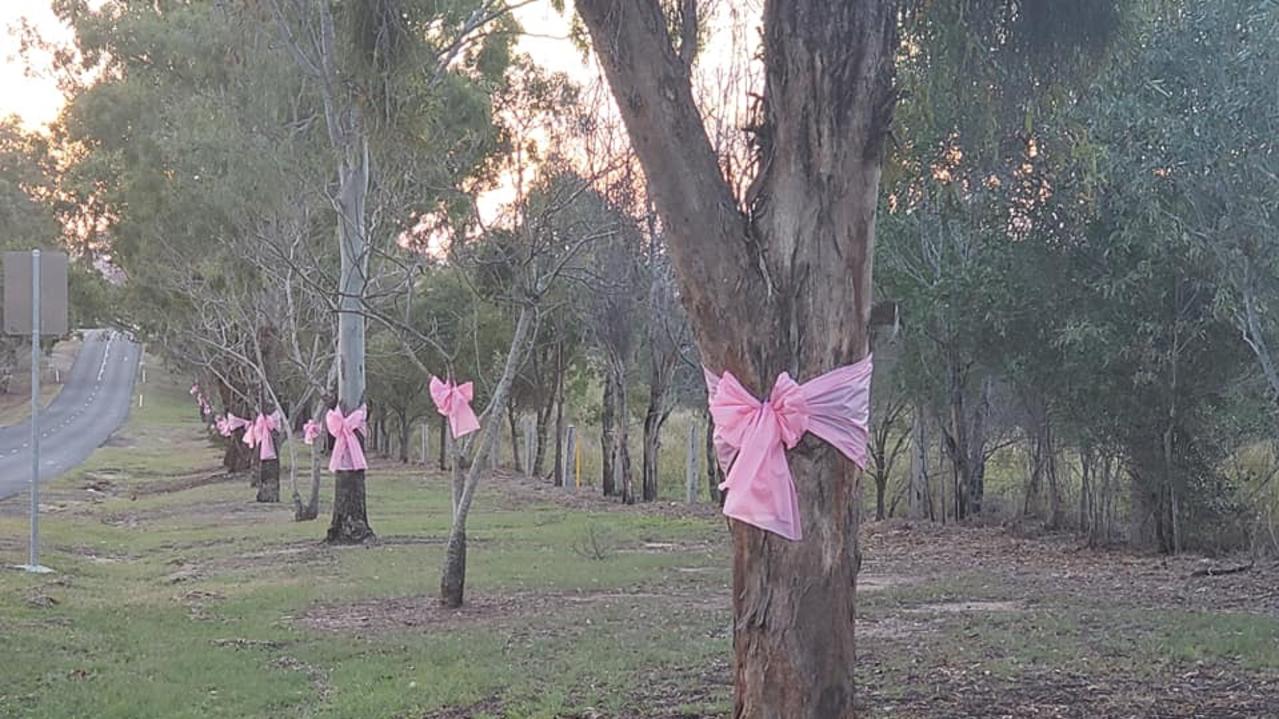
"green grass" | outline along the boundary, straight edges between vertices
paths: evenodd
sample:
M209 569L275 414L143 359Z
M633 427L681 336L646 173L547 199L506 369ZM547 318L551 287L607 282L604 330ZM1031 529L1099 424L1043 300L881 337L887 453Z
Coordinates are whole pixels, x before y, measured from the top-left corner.
M369 472L370 522L384 542L372 547L329 548L319 545L325 522L294 523L286 506L258 506L242 481L221 482L170 493L137 493L169 478L216 468L218 450L204 438L186 395L176 383L157 381L154 370L144 403L121 434L80 469L54 483L43 522L44 562L58 571L52 576L0 575L0 629L8 657L22 657L0 673L0 717L281 717L418 716L441 707L479 705L500 697L502 716L554 716L574 707L621 710L639 675L697 667L727 652L727 602L711 607L696 597L723 593L727 562L716 521L546 505L520 506L492 481L478 498L471 522L468 596L482 601L527 596L537 611L513 610L491 618L366 635L310 629L294 620L312 607L389 598L415 598L428 604L436 591L444 537L449 524L448 488L441 474L385 464ZM22 561L26 520L15 505L0 518L1 562ZM116 496L92 503L78 488L91 478L110 479ZM605 560L588 559L576 550L592 530L601 538ZM644 551L647 541L677 543L688 550ZM704 710L723 709L723 691ZM637 591L654 599L612 598ZM238 637L256 644L236 647Z
M729 553L721 520L660 507L626 508L595 502L567 504L500 479L485 480L469 525L468 609L456 615L433 605L449 517L447 479L437 472L382 462L368 473L368 506L378 545L334 548L319 544L327 522L294 522L288 505L258 505L242 478L163 492L176 478L216 472L220 452L203 431L182 385L153 369L144 405L106 449L50 487L43 517L44 562L58 570L53 576L0 573L0 632L7 662L0 678L0 717L423 717L448 708L456 717L580 717L590 708L606 716L722 716L730 710ZM869 620L904 619L920 623L915 633L864 640L859 667L871 710L922 691L914 678L958 667L979 667L991 681L1018 682L1029 673L1055 666L1099 678L1134 671L1154 688L1198 662L1261 674L1279 670L1279 623L1274 616L1141 609L1138 604L1067 595L1048 582L1010 583L1012 575L958 562L945 575L924 577L859 595L859 613ZM26 523L21 498L0 503L0 563L24 561ZM933 604L1009 600L1023 602L1015 612L929 612ZM111 487L105 499L82 489L90 482ZM671 464L683 466L682 447L675 447ZM320 625L346 621L338 632ZM593 536L602 560L587 547ZM325 502L333 491L326 473Z

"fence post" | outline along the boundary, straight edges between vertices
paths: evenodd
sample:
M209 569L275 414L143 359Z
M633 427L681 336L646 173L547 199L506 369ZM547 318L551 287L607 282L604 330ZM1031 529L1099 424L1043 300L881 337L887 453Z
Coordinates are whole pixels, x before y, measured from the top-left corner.
M577 471L576 440L576 429L574 425L569 425L566 431L565 450L562 481L564 490L571 492L575 490Z

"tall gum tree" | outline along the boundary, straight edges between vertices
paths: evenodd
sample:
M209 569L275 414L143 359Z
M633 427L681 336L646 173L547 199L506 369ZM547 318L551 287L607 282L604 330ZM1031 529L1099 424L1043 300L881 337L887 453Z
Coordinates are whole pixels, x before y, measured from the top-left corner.
M732 370L758 398L766 396L778 374L786 370L802 382L867 355L874 225L884 143L894 106L893 65L897 41L897 7L893 0L768 0L763 8L765 85L757 137L759 170L742 210L721 171L693 97L689 77L696 32L695 1L682 1L676 48L660 0L577 0L576 9L587 27L646 177L664 229L703 361L714 371ZM854 612L860 473L835 450L808 436L788 456L804 521L805 540L794 543L732 520L736 717L832 718L853 716Z

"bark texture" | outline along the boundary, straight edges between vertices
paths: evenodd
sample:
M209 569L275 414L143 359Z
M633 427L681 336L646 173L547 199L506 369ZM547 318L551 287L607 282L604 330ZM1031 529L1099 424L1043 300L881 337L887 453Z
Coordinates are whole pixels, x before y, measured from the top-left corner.
M262 460L259 467L259 480L256 501L262 503L278 503L280 499L280 463L278 459Z
M577 0L577 8L587 27L644 170L666 233L680 288L704 363L714 371L732 370L757 397L766 397L779 373L786 370L802 382L867 354L872 246L882 150L893 108L892 66L896 43L896 4L890 0L769 0L765 3L763 44L766 83L758 139L760 173L741 204L724 180L692 97L687 61L673 47L659 0ZM735 718L827 719L853 716L853 626L860 474L832 448L808 436L789 456L804 524L805 540L793 543L733 521Z

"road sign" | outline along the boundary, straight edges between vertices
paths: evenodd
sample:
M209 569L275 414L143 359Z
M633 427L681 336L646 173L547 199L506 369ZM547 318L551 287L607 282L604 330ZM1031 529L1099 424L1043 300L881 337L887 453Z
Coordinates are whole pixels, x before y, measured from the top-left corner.
M33 269L32 252L4 252L4 330L6 334L28 336L32 335L33 307L33 296L32 287ZM51 251L41 251L39 261L40 273L39 294L40 333L45 336L61 336L68 332L68 302L67 275L68 259L66 253Z
M28 563L20 568L33 573L45 573L53 571L39 563L39 545L38 522L39 509L40 373L40 335L65 335L67 331L67 256L63 253L34 250L30 252L6 252L4 260L4 324L6 333L30 335L31 339L31 390L30 447L32 464L30 479L30 534Z

